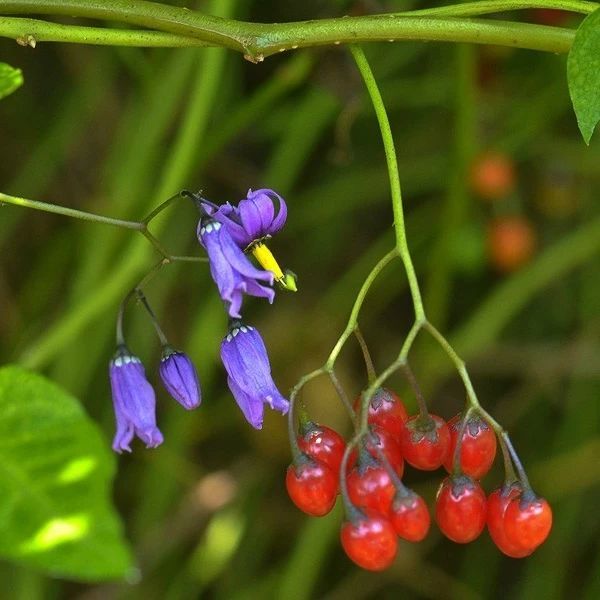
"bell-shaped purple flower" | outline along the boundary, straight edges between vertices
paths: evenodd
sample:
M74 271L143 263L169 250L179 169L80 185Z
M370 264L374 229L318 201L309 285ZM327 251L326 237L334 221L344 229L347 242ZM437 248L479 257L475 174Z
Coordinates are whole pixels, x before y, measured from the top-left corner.
M221 205L218 210L208 204L202 205L213 218L227 226L228 231L233 239L240 248L245 249L253 242L262 238L272 236L284 227L287 217L287 205L281 196L271 189L260 189L255 191L249 190L247 194L247 198L240 201L236 208L229 203ZM278 205L276 210L275 201Z
M233 240L227 228L217 221L209 217L203 217L199 223L197 233L199 241L207 251L211 275L217 286L221 297L228 305L228 315L233 318L241 318L240 311L243 299L243 294L267 298L271 304L275 294L272 288L264 284L273 285L274 277L272 272L257 269L249 260Z
M156 404L154 390L146 378L144 368L139 358L131 354L125 346L120 346L109 365L109 372L116 423L116 432L112 446L115 451L120 453L124 451L131 452L130 443L135 435L143 441L148 448L155 448L163 442L163 437L156 424L155 408Z
M174 350L168 346L164 348L159 368L159 374L164 386L171 396L185 408L189 410L196 408L201 403L201 396L199 380L196 370L191 360L188 355L182 352Z
M250 424L257 429L262 429L264 405L268 404L272 409L277 410L284 414L288 411L289 404L276 387L271 376L271 369L265 345L260 335L256 329L239 321L234 321L231 325L228 334L223 340L221 346L221 358L228 375L228 385L239 407Z

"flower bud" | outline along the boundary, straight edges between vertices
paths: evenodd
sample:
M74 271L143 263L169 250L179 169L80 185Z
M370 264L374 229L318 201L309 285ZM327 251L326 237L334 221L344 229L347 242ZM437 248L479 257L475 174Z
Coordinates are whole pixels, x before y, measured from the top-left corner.
M168 346L164 348L159 368L159 374L164 386L171 396L185 408L189 410L196 408L201 403L201 394L198 376L195 368L191 360L188 355L182 352L174 350Z

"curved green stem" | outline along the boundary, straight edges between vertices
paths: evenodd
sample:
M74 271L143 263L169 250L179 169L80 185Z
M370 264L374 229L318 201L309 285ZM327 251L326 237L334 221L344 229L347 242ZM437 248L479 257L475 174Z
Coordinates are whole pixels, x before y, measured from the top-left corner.
M196 45L200 42L240 51L251 61L258 62L273 54L302 47L375 41L416 40L494 44L560 53L568 52L575 36L572 30L525 23L469 19L464 16L507 11L533 7L562 9L588 14L599 5L589 2L547 0L538 2L513 2L509 0L478 3L403 13L325 19L290 23L252 23L214 17L187 9L139 0L99 0L63 2L59 0L21 0L3 2L0 6L1 14L40 14L108 20L183 36L188 42L173 39L173 45ZM62 28L50 25L47 31L39 24L31 23L35 30L23 32L13 20L5 25L0 21L0 35L22 38L24 34L60 41L87 43L118 43L128 45L141 45L145 38L149 45L166 45L168 38L146 37L151 32L113 32L96 28L91 32L84 27L66 25Z
M379 274L394 258L398 256L398 251L395 249L386 254L373 268L363 283L354 303L352 310L345 329L332 350L324 366L323 372L330 370L334 366L335 362L345 343L352 334L356 326L359 313L365 298L372 284Z
M357 46L351 46L351 52L369 93L379 123L388 169L394 218L394 227L396 239L396 249L403 262L406 271L414 307L416 320L424 319L425 315L419 286L407 243L400 183L397 160L393 138L389 121L383 100L369 64L362 49Z

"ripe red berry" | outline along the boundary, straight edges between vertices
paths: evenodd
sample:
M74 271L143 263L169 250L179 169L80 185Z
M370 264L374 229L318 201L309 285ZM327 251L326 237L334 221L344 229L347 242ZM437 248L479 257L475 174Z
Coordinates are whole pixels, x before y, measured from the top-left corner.
M379 426L398 439L402 429L402 425L408 417L407 412L400 398L392 391L386 388L381 388L375 392L370 401L368 415L368 423ZM356 411L360 408L360 397L355 400L354 407Z
M306 428L305 433L297 438L300 449L314 459L323 463L330 467L336 475L338 474L346 445L344 439L334 430L326 426L309 423Z
M347 479L347 485L348 493L352 502L358 506L373 510L383 515L387 515L390 510L392 501L396 493L396 488L386 469L377 462L369 459L367 463L361 458L357 465L352 468L348 474Z
M408 496L396 496L392 504L390 516L391 522L398 536L406 540L413 542L418 542L423 540L427 534L430 526L430 515L427 507L422 497L410 491Z
M521 216L515 215L495 218L490 224L488 230L488 248L491 264L499 271L503 273L509 273L518 269L528 262L534 253L536 244L536 234L530 222Z
M286 486L289 496L297 507L304 512L312 516L325 516L334 506L338 490L338 478L328 466L304 455L299 464L292 464L288 467L286 475Z
M552 512L550 506L546 500L529 494L523 494L519 497L515 497L509 501L504 518L504 525L507 539L518 547L532 551L545 541L549 534L552 526Z
M515 171L513 163L510 157L504 154L496 152L486 152L477 157L471 166L470 177L471 186L474 192L485 200L493 201L501 199L513 192L515 185Z
M372 512L367 511L362 516L355 520L346 522L342 525L340 537L342 546L348 557L359 566L367 570L380 571L390 567L396 555L398 545L396 532L387 518Z
M463 473L475 479L480 479L490 470L495 458L497 446L496 436L494 432L484 420L477 416L471 416L468 421L463 434L460 452L460 466ZM462 422L462 415L458 414L448 422L450 433L450 449L444 466L448 472L452 472L454 456L460 427Z
M521 492L520 487L510 486L511 487L502 486L491 493L488 498L487 505L487 525L490 536L497 547L506 555L513 558L521 558L530 555L533 550L524 549L510 541L506 536L504 519L507 507L510 501L519 496Z
M366 448L372 457L379 462L381 458L378 452L382 453L401 478L404 470L404 462L399 440L398 441L387 431L377 426L370 426L368 435L366 439ZM355 450L350 456L348 462L348 469L352 468L356 461L357 454Z
M450 539L458 543L467 543L474 540L481 534L486 522L486 499L485 494L478 482L467 476L463 475L445 478L438 491L436 502L436 520L441 531Z
M395 437L386 430L380 427L372 426L370 429L370 433L367 437L366 447L369 452L376 460L380 460L379 451L383 454L401 478L403 474L404 464L400 443Z
M450 443L450 435L448 427L445 421L437 415L430 414L426 416L416 415L411 417L404 423L401 438L401 448L405 459L414 467L424 470L434 470L444 463L448 455Z

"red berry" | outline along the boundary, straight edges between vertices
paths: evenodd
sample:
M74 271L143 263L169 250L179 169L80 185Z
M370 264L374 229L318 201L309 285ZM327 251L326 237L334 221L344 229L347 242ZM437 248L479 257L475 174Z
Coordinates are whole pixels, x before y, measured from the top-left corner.
M386 388L381 388L375 392L370 401L368 415L368 423L378 426L385 430L393 436L399 438L402 429L402 425L408 417L407 412L400 398L392 391ZM355 400L354 407L356 411L360 408L360 397Z
M503 273L509 273L518 269L528 262L534 254L536 243L536 234L534 228L528 220L520 216L515 215L495 218L490 224L488 230L488 249L491 262L496 269Z
M338 490L338 478L328 466L304 455L299 465L292 464L288 467L286 475L286 486L289 496L297 507L304 512L312 516L322 516L328 513L334 506Z
M523 549L509 541L506 535L505 528L504 519L507 507L510 501L519 496L521 492L519 487L506 487L504 486L495 490L489 495L487 503L487 525L490 536L497 547L506 555L513 558L521 558L530 555L532 550Z
M370 426L369 434L366 439L366 448L372 457L378 462L380 462L379 450L382 453L401 478L404 470L404 462L401 449L400 444L389 432L377 426ZM356 461L357 454L354 450L350 456L348 462L348 469L352 468Z
M365 464L360 459L359 462L348 474L347 479L347 487L350 498L355 505L376 511L383 515L387 515L390 510L392 501L396 493L396 489L393 482L385 468L375 461Z
M301 450L312 458L325 464L332 469L335 474L338 474L342 460L346 445L344 439L334 430L326 426L309 423L305 434L298 437L298 444Z
M504 525L507 539L521 549L532 551L545 541L549 534L552 526L552 512L549 504L545 499L536 497L529 494L524 494L510 500L506 509L504 520Z
M495 458L497 445L495 433L484 420L477 416L469 417L463 434L460 455L460 466L463 473L475 479L481 479L490 469ZM462 415L458 414L448 422L450 433L450 450L444 466L448 472L452 472L454 456L459 431L462 421Z
M431 520L429 512L423 498L411 491L408 496L398 497L397 495L393 502L390 516L392 524L397 534L404 539L413 542L418 542L424 539L428 532Z
M467 476L462 475L446 478L442 483L438 491L436 502L436 520L441 531L450 539L458 543L467 543L474 540L481 534L486 522L486 499L485 494L478 482Z
M427 416L415 415L411 417L404 423L401 438L401 448L405 459L414 467L424 470L434 470L444 463L448 455L450 443L450 435L448 427L445 421L437 415L430 414Z
M392 564L397 552L397 536L389 520L381 515L367 511L363 516L354 521L347 521L342 525L340 537L342 546L348 557L359 566L367 570L378 571L384 570Z
M504 154L496 152L488 152L480 155L472 164L470 174L470 181L473 191L483 199L491 201L502 199L508 195L514 190L515 184L515 172L513 163L510 157Z

